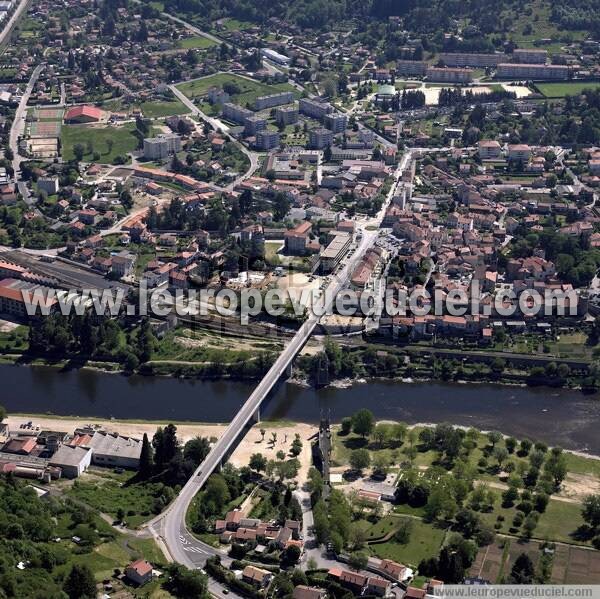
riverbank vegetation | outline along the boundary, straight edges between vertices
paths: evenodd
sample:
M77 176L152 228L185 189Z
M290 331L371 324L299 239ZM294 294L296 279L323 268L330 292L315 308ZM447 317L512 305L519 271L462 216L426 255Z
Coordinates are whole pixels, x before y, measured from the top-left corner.
M94 318L88 313L84 316L73 315L66 318L58 313L42 319L32 320L28 328L19 329L0 337L0 350L15 357L20 362L25 363L43 359L47 364L68 363L72 366L84 366L92 364L109 371L120 369L130 374L136 372L147 375L179 376L210 379L233 378L240 380L254 380L264 375L273 363L276 354L282 347L281 343L250 337L219 337L208 330L199 332L186 327L163 331L159 334L148 319L133 322L126 319Z
M553 359L544 355L533 355L484 350L467 350L463 348L437 347L416 344L400 346L377 342L364 345L341 345L327 337L321 352L313 355L298 357L297 365L315 385L321 386L340 379L380 378L401 379L484 382L538 386L581 388L586 391L594 391L600 388L600 365L597 361L565 359Z
M461 582L478 560L479 567L490 549L502 542L508 553L500 561L504 566L489 579L493 582L507 582L515 578L512 569L520 554L511 553L519 547L532 558L534 566L529 580L537 582L559 581L560 565L552 569L555 543L563 543L574 548L600 549L600 496L593 493L600 488L599 461L570 454L559 447L550 448L544 443L504 436L498 432L483 433L474 429L465 430L446 424L410 427L401 423L378 423L366 408L345 419L333 435L332 472L343 473L343 486L334 486L328 499L323 497L323 486L317 475L311 484L316 533L320 541L330 543L337 553L373 555L409 564L423 576L441 578L447 582ZM389 495L392 488L394 501L390 512L381 503L358 492L362 488Z

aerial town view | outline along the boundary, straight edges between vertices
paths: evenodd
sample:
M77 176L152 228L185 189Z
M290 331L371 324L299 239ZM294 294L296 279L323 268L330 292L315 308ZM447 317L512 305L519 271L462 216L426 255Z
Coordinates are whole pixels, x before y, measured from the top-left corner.
M600 0L199 0L0 0L0 599L251 598L310 599L476 597L600 597Z

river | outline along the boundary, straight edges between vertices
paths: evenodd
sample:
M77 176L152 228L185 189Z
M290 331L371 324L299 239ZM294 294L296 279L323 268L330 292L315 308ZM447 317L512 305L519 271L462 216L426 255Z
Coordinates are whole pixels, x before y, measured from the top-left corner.
M329 388L317 390L284 383L279 384L263 409L263 418L317 423L323 413L336 422L363 407L369 408L378 419L402 420L408 423L429 422L449 422L488 430L493 429L521 438L528 438L600 455L600 403L597 396L584 395L576 391L541 388L511 387L487 384L411 383L375 381L345 389ZM210 422L226 422L230 420L251 392L253 384L228 381L208 381L138 376L128 377L89 370L60 371L55 368L0 365L0 403L10 412L37 413L123 419L168 420Z

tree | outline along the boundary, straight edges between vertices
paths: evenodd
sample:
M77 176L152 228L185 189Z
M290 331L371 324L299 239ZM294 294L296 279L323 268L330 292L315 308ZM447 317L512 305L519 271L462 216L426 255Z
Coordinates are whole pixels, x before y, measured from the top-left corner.
M515 561L509 577L508 582L512 584L531 584L533 580L535 569L531 559L526 553L521 553Z
M146 433L144 433L142 443L140 458L139 472L141 477L145 479L151 476L153 468L153 450Z
M532 442L527 439L521 440L519 452L522 456L524 456L528 455L530 451L532 446Z
M3 407L5 406L0 405L0 424L6 417L7 413L5 408Z
M296 434L291 446L290 452L292 456L297 457L302 452L303 444L302 442L299 434Z
M553 448L550 456L547 460L545 466L545 470L552 478L556 489L559 488L567 474L567 464L566 459L560 448Z
M457 506L456 502L447 489L439 485L437 485L430 494L425 507L425 516L430 522L441 518L445 518L449 519L453 518L457 510Z
M498 467L501 468L503 463L504 463L508 456L508 451L506 448L502 447L496 447L493 452L494 456L498 463Z
M300 548L295 545L290 545L292 546L287 547L282 554L281 558L283 563L287 565L292 565L297 564L301 556L301 552Z
M409 543L411 535L413 528L413 521L407 518L402 520L395 533L394 534L394 541L402 545L406 545Z
M374 427L375 421L374 417L371 411L367 409L362 409L355 413L352 419L353 429L353 433L360 435L364 438L368 437L372 432Z
M502 439L502 434L497 431L490 431L487 436L489 441L492 445L492 448L495 448L496 444Z
M186 443L184 447L183 454L185 460L193 463L195 467L199 466L204 460L210 451L210 444L209 440L203 437L197 436Z
M368 557L365 553L361 552L353 552L349 557L348 563L350 567L356 571L363 570L367 565L368 561Z
M516 448L517 444L517 440L513 437L508 437L505 441L505 445L507 450L509 454L513 454Z
M380 423L375 426L372 435L376 441L381 449L387 441L391 438L392 431L390 425L385 423Z
M207 576L198 570L190 570L178 564L172 564L167 567L167 572L168 578L165 584L166 590L177 598L184 599L192 599L201 598L207 596L207 589L208 583Z
M311 467L308 472L307 483L306 482L307 490L310 492L314 499L318 499L321 496L324 484L322 476L320 472L315 467Z
M590 495L586 497L583 502L582 515L583 519L588 523L591 528L596 529L600 526L600 495L596 494L597 495Z
M369 467L371 460L369 452L367 449L361 448L353 451L350 456L350 464L352 468L358 471L361 471Z
M79 565L75 564L66 578L63 585L63 591L68 595L69 599L95 599L97 594L96 589L96 584L93 573L87 565L83 564Z
M344 435L348 435L351 431L352 430L353 422L351 417L346 417L342 419L341 424L341 428L340 432Z
M250 456L249 464L250 468L258 472L265 471L267 466L267 458L263 454L259 453L255 453Z
M373 468L373 472L382 476L386 476L388 472L389 468L389 461L387 457L382 453L377 453L373 459L372 464Z
M80 143L76 143L73 148L73 152L74 156L77 161L81 161L83 158L85 150L84 145Z

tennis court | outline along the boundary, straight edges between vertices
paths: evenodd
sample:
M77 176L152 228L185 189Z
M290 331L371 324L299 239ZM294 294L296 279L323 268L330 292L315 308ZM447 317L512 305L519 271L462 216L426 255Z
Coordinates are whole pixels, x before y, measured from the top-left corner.
M30 123L29 133L30 137L59 137L61 130L61 121L34 121Z
M64 113L64 108L44 107L42 108L35 108L34 110L33 117L35 121L62 121Z

